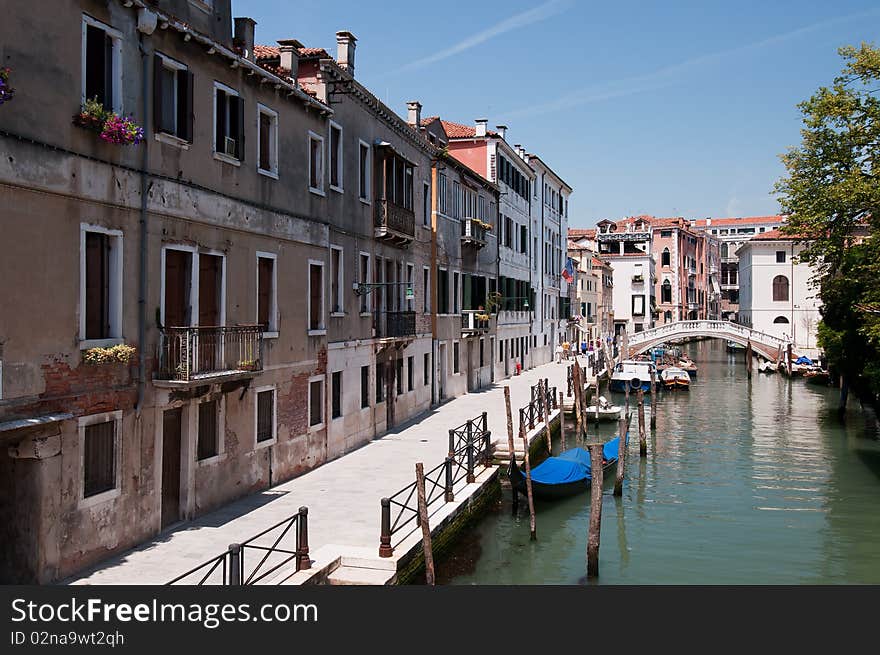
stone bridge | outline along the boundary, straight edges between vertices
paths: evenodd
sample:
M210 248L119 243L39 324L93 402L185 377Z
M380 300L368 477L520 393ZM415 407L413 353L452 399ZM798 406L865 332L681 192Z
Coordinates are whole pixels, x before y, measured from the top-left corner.
M688 320L669 323L630 335L628 343L630 356L645 352L662 343L676 339L691 337L709 337L732 341L745 346L751 343L752 348L756 353L769 360L776 360L782 353L783 359L789 342L781 338L771 335L728 321L698 320Z

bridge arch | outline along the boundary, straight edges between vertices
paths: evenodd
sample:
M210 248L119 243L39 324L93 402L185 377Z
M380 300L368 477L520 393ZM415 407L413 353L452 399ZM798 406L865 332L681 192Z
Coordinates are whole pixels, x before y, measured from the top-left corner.
M631 356L645 352L656 346L669 340L692 337L707 337L728 340L746 346L750 343L756 353L768 360L776 360L781 352L785 353L789 342L781 338L758 331L748 327L727 321L689 320L669 323L636 333L629 337L628 345Z

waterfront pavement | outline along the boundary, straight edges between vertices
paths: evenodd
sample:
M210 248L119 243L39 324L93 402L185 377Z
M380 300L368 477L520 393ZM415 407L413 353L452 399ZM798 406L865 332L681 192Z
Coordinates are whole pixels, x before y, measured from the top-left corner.
M380 519L380 499L404 487L415 479L415 462L424 462L426 470L432 468L446 457L449 430L486 411L493 440L507 441L503 386L510 386L513 416L530 401L530 387L545 378L559 390L564 390L567 364L551 363L539 366L479 391L455 398L399 426L362 447L298 477L259 493L242 498L204 516L171 529L134 549L114 557L66 582L74 584L163 584L225 550L229 544L241 542L296 513L299 507L306 506L309 511L309 544L311 552L331 544L378 554Z

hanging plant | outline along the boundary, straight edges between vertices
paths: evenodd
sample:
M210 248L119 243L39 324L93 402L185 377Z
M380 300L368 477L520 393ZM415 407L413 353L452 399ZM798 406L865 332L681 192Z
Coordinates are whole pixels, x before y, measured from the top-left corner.
M122 344L110 347L96 347L83 351L83 362L89 364L96 365L120 363L128 363L133 360L137 353L137 349L132 346Z
M11 72L11 68L5 67L7 68L0 68L0 105L14 98L15 89L9 85L9 76Z
M142 142L144 138L143 128L139 127L130 117L123 117L104 108L97 98L93 98L84 104L81 111L73 117L73 124L98 133L101 139L109 143L120 145L136 145Z

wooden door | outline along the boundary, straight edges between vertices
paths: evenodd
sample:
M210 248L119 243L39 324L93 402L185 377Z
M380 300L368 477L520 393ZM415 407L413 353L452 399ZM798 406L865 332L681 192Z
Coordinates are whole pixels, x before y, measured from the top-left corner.
M165 296L164 300L165 312L165 327L179 327L189 325L190 314L189 309L189 294L191 274L191 253L184 251L167 249L165 253Z
M180 408L164 411L163 416L163 439L161 493L161 525L162 529L180 520L181 452L181 424L182 412Z
M222 258L218 256L199 254L199 300L198 323L200 327L210 328L219 326L221 319L220 315L222 268ZM223 369L223 344L217 331L213 330L198 330L198 371L214 371Z

